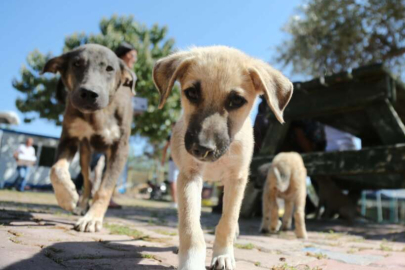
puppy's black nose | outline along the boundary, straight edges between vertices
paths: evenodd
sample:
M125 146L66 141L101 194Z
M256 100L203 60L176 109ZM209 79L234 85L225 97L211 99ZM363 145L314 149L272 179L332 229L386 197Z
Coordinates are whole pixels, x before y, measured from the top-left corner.
M90 90L83 88L82 87L79 91L81 92L79 94L81 99L86 102L92 104L96 101L99 95L96 93Z
M192 153L196 158L204 160L209 160L213 158L215 151L216 150L212 147L199 145L200 144L194 144L191 150Z

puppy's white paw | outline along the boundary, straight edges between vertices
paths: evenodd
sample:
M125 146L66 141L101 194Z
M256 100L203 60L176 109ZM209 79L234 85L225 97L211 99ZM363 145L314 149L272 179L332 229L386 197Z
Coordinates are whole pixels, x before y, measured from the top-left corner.
M79 196L77 192L74 184L71 179L70 174L67 168L63 167L54 166L52 167L50 177L57 201L60 207L68 211L72 211L76 206L79 199Z
M81 232L98 232L102 229L102 225L103 219L94 217L92 215L86 214L84 217L80 218L76 224L75 223L74 229Z
M179 265L178 270L206 270L205 265L205 256L206 258L205 246L204 249L193 249L189 250L183 254L182 252L179 252Z
M214 252L213 257L211 263L211 269L227 269L231 270L236 269L236 262L235 262L233 249L232 247L221 249L221 250L215 247L214 248Z

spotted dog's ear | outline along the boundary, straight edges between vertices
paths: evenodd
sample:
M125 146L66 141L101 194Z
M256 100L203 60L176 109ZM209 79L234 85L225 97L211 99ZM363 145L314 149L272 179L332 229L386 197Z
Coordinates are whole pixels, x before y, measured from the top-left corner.
M284 123L283 112L290 100L292 96L293 92L293 85L289 79L285 77L282 73L276 70L266 63L259 60L255 60L252 65L248 70L254 86L259 93L264 95L268 105L271 109L280 123Z
M156 87L160 93L159 110L163 107L171 91L176 80L180 78L186 71L189 66L193 61L193 57L187 52L178 52L157 61L154 67L153 72L153 79Z
M53 73L56 74L57 72L62 73L65 69L67 61L66 59L68 58L67 54L63 54L63 55L56 57L52 58L46 62L46 63L43 69L40 74L41 75L42 75L47 72ZM55 96L56 98L60 104L65 104L65 102L67 94L62 78L59 78L56 90Z
M43 75L43 74L48 72L53 73L61 72L65 67L66 65L66 54L63 54L63 55L56 57L52 58L46 62L46 63L43 69L40 74Z
M122 85L130 88L134 96L135 95L136 95L135 87L137 79L137 77L133 71L129 68L126 65L121 59L119 59L120 63L121 75Z

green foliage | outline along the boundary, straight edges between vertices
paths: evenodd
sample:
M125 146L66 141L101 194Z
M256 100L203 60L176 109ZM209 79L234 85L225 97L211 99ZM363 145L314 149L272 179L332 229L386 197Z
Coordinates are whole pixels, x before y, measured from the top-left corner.
M58 103L55 96L55 91L57 84L57 78L52 78L45 76L40 76L38 75L47 61L51 56L50 54L46 55L41 54L38 50L35 50L27 56L27 61L28 67L23 65L20 72L22 79L13 81L13 87L22 93L24 97L16 99L16 106L22 113L37 112L39 117L53 120L57 125L61 125L62 118L61 115L64 110L64 106ZM32 121L34 117L25 116L24 122L28 123Z
M285 66L292 65L294 72L316 76L338 72L364 65L377 62L383 62L398 73L401 73L401 64L405 59L405 0L309 0L298 9L298 14L291 17L283 30L291 36L278 47L279 54L276 60Z
M66 52L78 46L88 43L98 43L115 50L123 40L134 46L138 52L138 60L135 65L134 70L138 78L136 86L137 96L147 98L149 103L147 112L134 118L133 134L138 134L148 138L153 145L164 141L171 129L171 124L178 118L180 111L180 96L179 91L173 91L162 111L157 109L159 94L154 86L152 78L152 69L156 60L173 52L174 40L166 38L168 28L155 25L149 28L135 21L132 16L113 16L109 19L103 18L99 24L100 34L75 33L66 37L63 52ZM57 103L55 93L58 77L52 76L40 76L39 74L47 60L51 58L51 54L44 55L36 49L27 56L27 66L23 66L20 72L20 78L13 81L13 87L24 95L16 101L17 108L25 114L24 122L29 122L37 117L47 119L61 126L64 106Z

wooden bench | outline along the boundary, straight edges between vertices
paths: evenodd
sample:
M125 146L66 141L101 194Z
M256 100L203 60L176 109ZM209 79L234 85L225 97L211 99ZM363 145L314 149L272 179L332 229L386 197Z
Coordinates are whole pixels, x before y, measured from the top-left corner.
M284 114L286 123L282 125L278 123L273 114L269 115L270 125L266 133L260 152L253 157L251 168L251 181L247 188L241 212L242 216L249 216L255 204L259 198L260 192L257 188L264 179L257 179L257 168L261 165L271 162L274 155L278 153L288 131L291 121L303 119L312 119L333 127L350 133L362 140L362 151L320 152L303 154L303 158L308 171L308 176L332 176L338 180L338 185L344 189L351 190L376 189L392 189L405 188L405 127L403 123L405 119L405 87L382 65L378 64L355 69L351 72L346 72L323 78L319 78L306 82L294 82L294 95Z

